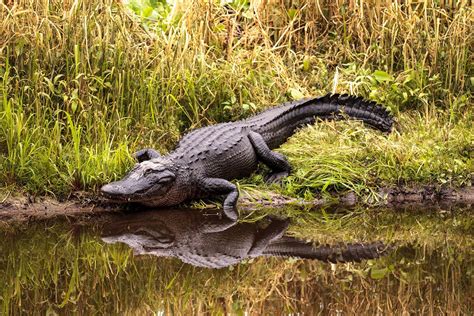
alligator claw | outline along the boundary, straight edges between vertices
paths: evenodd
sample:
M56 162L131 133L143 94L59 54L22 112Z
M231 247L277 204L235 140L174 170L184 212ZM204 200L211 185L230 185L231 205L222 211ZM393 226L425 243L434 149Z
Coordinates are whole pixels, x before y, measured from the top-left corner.
M288 176L290 172L286 171L281 171L283 172L279 172L271 173L265 177L265 182L268 184L281 184L284 177Z
M227 218L234 222L237 221L238 217L238 213L235 207L228 207L224 206L223 211L223 212Z

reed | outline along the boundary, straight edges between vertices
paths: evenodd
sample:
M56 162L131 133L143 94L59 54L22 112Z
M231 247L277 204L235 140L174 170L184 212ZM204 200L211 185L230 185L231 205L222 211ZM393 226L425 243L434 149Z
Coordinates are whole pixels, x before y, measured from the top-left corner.
M120 177L132 164L130 153L148 145L166 153L186 130L209 124L246 117L270 105L291 99L330 92L346 92L361 95L384 104L395 114L402 128L401 132L385 139L372 134L365 135L351 124L348 130L330 124L318 127L312 136L327 140L321 150L312 142L313 152L295 152L290 145L282 149L300 167L300 160L315 159L313 168L326 167L325 174L306 178L307 170L299 171L291 181L299 185L291 192L329 188L371 190L382 184L397 184L401 182L468 184L472 171L472 122L473 54L473 9L466 3L453 10L425 1L422 5L363 1L339 2L335 6L321 1L295 1L290 4L274 1L238 1L225 6L197 0L190 2L178 1L162 8L160 15L153 14L155 7L134 6L137 15L117 1L64 1L22 0L0 4L0 184L34 193L64 196L75 190L93 190L103 183ZM347 157L356 142L346 142L351 133L360 135L367 153L356 156L358 160L348 166ZM427 131L435 133L437 153L429 154ZM328 136L347 146L338 147L330 144ZM421 159L412 146L423 146ZM454 172L449 163L459 161ZM326 156L331 147L334 156ZM367 169L367 161L373 162Z

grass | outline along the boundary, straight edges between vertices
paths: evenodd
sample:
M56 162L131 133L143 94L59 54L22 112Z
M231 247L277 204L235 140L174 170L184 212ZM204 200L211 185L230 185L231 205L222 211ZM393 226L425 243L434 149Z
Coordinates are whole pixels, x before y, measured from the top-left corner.
M349 212L328 210L310 213L289 209L284 212L291 215L294 225L290 226L290 234L322 243L369 240L397 241L399 247L392 255L377 260L332 266L324 263L292 259L284 260L260 258L221 270L210 270L186 265L175 259L132 256L130 249L121 244L105 245L99 240L100 230L96 219L71 227L71 221L37 222L20 228L8 227L1 229L0 263L0 307L3 314L33 313L126 314L186 313L240 314L246 311L252 315L267 312L282 313L335 313L339 310L349 314L372 314L377 311L389 314L441 312L463 314L472 313L473 261L473 222L468 210L419 210L395 211L382 209L378 212L357 209ZM252 221L266 213L262 211L248 221Z
M105 0L94 3L22 0L0 5L0 180L2 186L37 194L49 194L63 197L76 190L95 190L102 184L122 176L132 163L131 152L149 145L167 153L185 131L204 125L246 117L268 106L291 99L331 92L347 92L375 100L387 106L397 118L400 130L387 137L366 130L353 123L322 124L303 130L281 149L296 168L283 191L288 194L310 196L316 192L330 190L354 190L359 193L375 191L379 186L409 184L470 185L472 181L474 137L472 95L474 85L473 42L473 9L465 6L451 12L426 1L426 6L387 5L372 11L369 2L359 1L350 9L343 5L328 10L321 3L300 1L287 8L280 4L261 6L253 2L232 2L230 7L196 1L191 4L179 1L155 14L145 7L141 19L119 3ZM261 184L259 176L242 183Z
M291 194L307 195L313 192L319 192L339 190L350 190L360 194L377 188L387 186L414 186L427 183L454 186L471 186L471 177L474 169L473 148L474 132L473 117L464 118L451 127L439 117L430 118L411 115L401 114L399 118L405 125L401 131L395 131L389 137L373 132L369 132L360 124L339 124L315 125L301 131L279 150L288 156L296 172L287 179L284 191Z

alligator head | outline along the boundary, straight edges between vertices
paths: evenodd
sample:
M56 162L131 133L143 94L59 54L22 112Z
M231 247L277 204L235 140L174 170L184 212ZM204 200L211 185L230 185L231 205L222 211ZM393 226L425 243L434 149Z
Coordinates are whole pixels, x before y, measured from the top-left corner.
M165 197L167 193L174 185L176 177L176 167L172 160L165 157L158 156L148 160L143 160L135 165L131 171L122 179L105 185L100 189L104 196L116 202L139 202L145 204L156 204L156 201Z
M103 241L110 244L117 243L122 243L126 244L133 249L134 254L138 255L145 254L151 254L157 256L170 256L173 254L172 250L175 243L175 235L167 228L166 224L159 220L154 220L153 223L154 223L153 227L142 227L133 222L129 223L125 230L123 226L121 232L116 232L107 237L102 238Z

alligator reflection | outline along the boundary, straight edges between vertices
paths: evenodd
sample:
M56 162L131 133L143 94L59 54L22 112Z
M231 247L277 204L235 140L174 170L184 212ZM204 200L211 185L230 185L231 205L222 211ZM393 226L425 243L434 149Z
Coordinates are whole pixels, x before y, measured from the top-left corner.
M268 217L255 223L236 223L226 218L222 218L217 214L203 214L194 210L180 210L167 210L151 211L126 215L120 219L107 224L103 227L102 240L108 243L124 243L131 247L136 255L151 255L163 257L175 257L194 266L213 268L221 268L236 264L245 259L263 256L294 257L309 259L315 259L330 262L356 262L366 259L378 258L387 252L387 247L381 242L349 244L332 246L315 244L284 235L289 225L289 220L283 220Z

